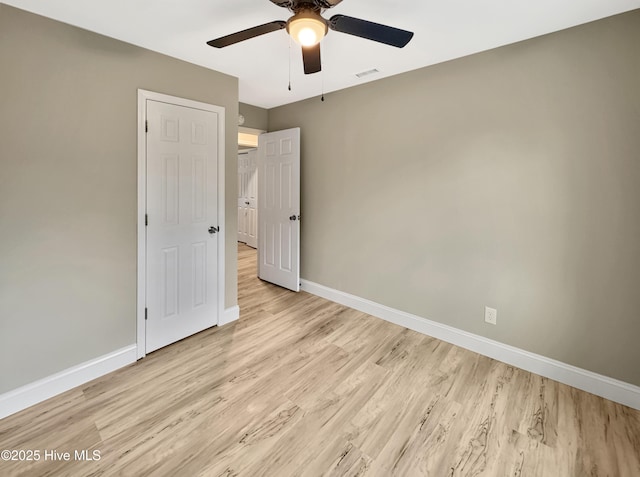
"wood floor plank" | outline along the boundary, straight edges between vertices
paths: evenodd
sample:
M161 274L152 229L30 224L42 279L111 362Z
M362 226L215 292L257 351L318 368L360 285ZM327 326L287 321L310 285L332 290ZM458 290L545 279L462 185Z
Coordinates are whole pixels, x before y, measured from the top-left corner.
M0 460L0 476L159 476L440 476L630 476L640 476L640 412L303 292L295 293L256 279L256 251L240 244L238 283L240 320L220 328L213 328L152 353L138 362L0 421L0 450L99 451L100 461L46 460L23 462Z

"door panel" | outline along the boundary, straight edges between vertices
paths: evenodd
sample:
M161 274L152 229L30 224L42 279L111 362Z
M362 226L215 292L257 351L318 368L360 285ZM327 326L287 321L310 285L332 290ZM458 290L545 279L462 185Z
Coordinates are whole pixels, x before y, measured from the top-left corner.
M257 167L256 150L251 150L239 154L238 159L238 236L237 240L255 248L257 247Z
M218 115L213 112L147 100L148 131L147 136L147 290L146 353L218 324L218 262L218 233L209 233L209 226L217 226Z
M258 187L257 156L257 150L249 150L248 157L248 161L247 165L248 173L246 195L246 220L245 224L246 228L246 244L254 248L258 246L257 238L258 232L258 224L257 220L258 214L257 206L258 200L258 195L257 191Z
M239 242L246 243L247 239L246 208L247 183L248 181L248 169L247 165L248 161L248 157L247 153L240 153L238 156L238 235L237 239Z
M274 132L260 135L258 153L258 240L259 278L295 291L299 291L300 196L300 128L294 128L287 130Z

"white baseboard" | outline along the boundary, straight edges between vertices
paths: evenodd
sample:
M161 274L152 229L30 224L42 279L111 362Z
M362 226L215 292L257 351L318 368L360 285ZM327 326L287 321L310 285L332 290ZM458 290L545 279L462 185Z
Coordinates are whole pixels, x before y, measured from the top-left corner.
M238 320L240 315L240 310L238 305L236 305L225 309L224 312L219 321L218 326L223 326L234 321Z
M0 419L10 415L83 384L132 363L137 360L137 346L134 344L108 354L75 366L68 369L0 395ZM238 305L225 309L219 321L219 327L239 319L240 310Z
M0 419L8 416L57 395L130 364L136 361L136 345L131 345L124 348L67 369L0 395Z
M640 387L586 370L555 360L439 323L408 313L397 310L368 300L303 279L301 283L302 290L418 332L447 342L514 366L591 393L635 409L640 410Z

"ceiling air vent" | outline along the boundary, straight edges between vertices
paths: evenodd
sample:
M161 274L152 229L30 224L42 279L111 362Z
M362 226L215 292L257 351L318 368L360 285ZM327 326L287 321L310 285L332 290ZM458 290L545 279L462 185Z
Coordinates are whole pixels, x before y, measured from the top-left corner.
M379 70L375 69L372 69L358 73L355 75L359 78L362 78L375 74L379 73Z

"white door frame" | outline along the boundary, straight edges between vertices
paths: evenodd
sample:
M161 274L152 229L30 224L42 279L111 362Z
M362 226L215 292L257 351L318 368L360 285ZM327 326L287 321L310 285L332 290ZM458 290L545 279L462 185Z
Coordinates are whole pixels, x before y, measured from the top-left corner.
M137 338L137 359L143 358L146 354L146 327L145 318L146 296L146 227L145 223L146 205L146 184L147 180L146 167L146 101L151 100L218 113L218 182L217 186L218 198L218 222L222 229L218 237L218 249L217 253L218 267L218 321L222 319L224 313L225 285L225 213L225 144L225 108L218 106L140 89L138 89L138 128L137 132L138 148L138 174L137 235L137 314L136 322Z

